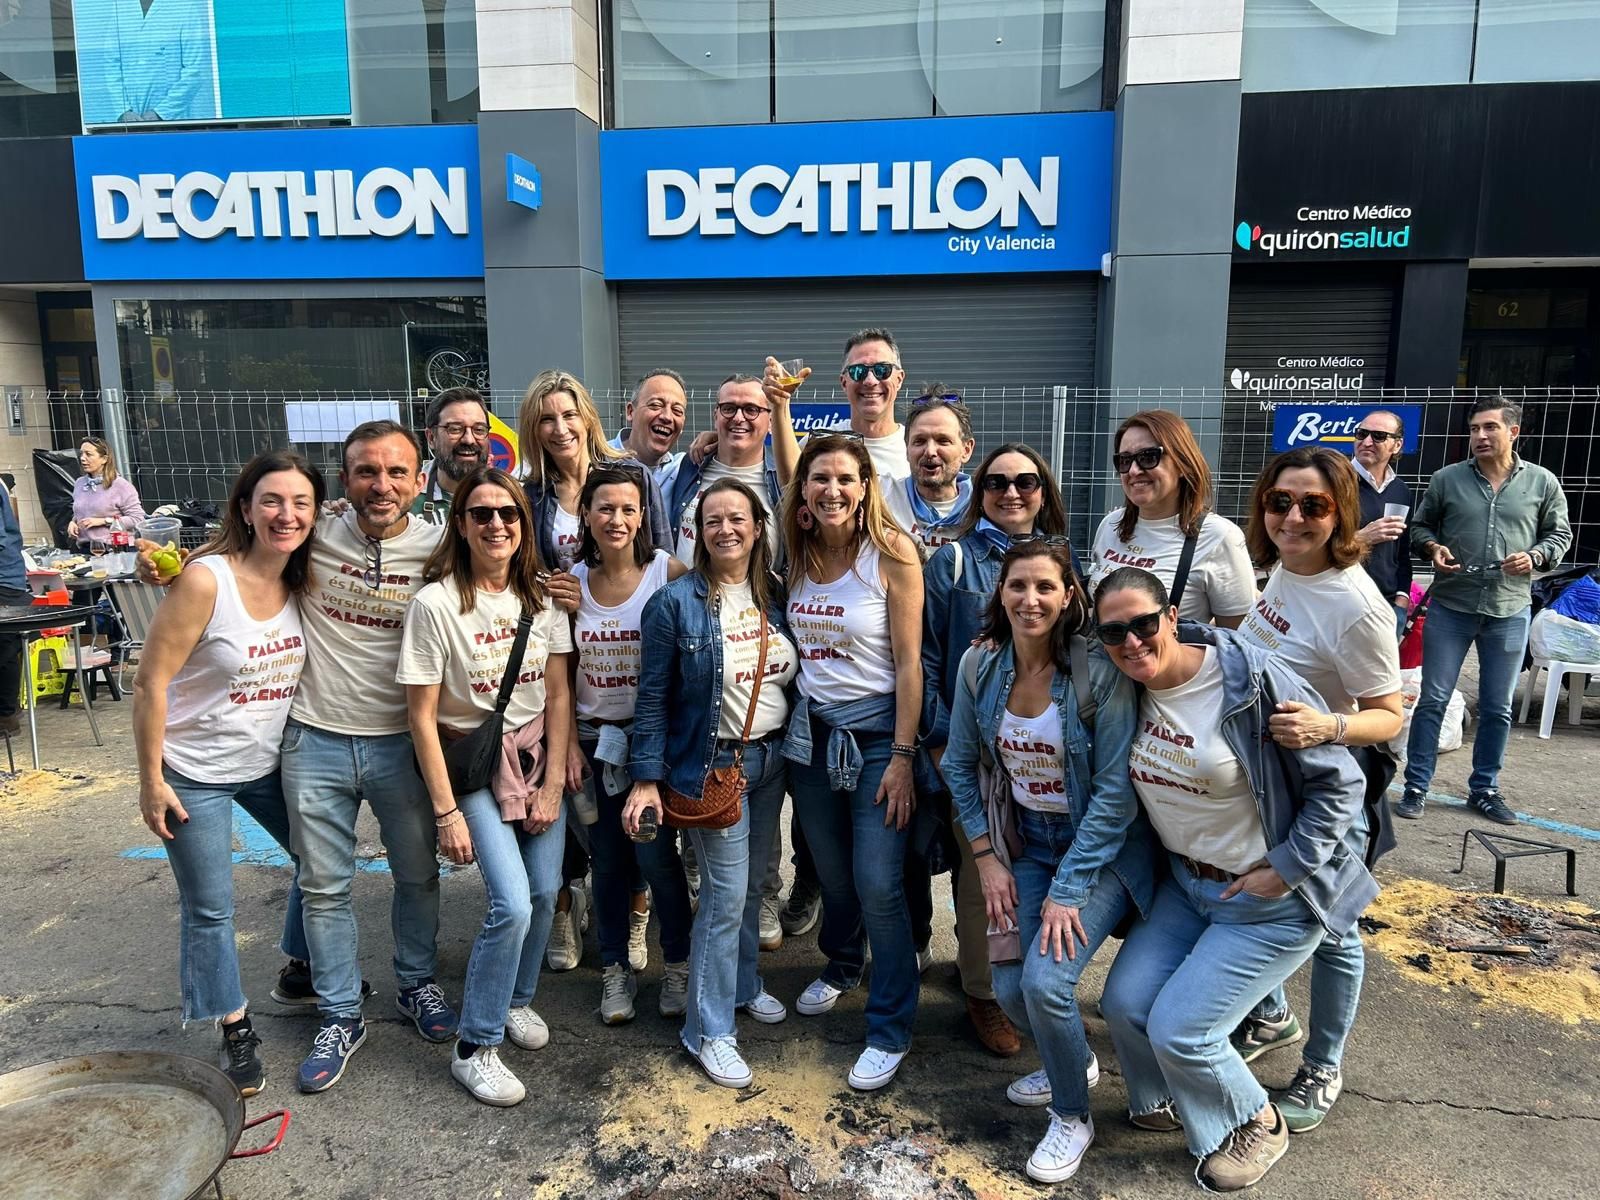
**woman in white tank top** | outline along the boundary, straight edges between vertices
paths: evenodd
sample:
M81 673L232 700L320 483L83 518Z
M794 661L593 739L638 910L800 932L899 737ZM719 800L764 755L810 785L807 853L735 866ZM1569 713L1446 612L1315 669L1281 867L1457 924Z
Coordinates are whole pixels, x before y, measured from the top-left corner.
M221 533L189 560L196 567L182 572L155 613L134 687L134 724L143 819L163 841L178 887L181 912L180 965L183 1021L220 1021L223 1035L222 1069L247 1097L260 1089L266 1078L240 979L233 923L232 832L235 800L288 850L288 819L278 773L280 740L305 658L297 597L307 584L310 543L326 488L321 477L301 456L271 451L247 463L233 485ZM295 959L308 960L296 889L292 889L282 948Z
M889 518L867 450L858 437L813 434L807 441L783 503L783 526L789 557L789 618L800 655L799 692L784 753L791 761L791 794L822 885L824 915L818 942L830 963L796 1002L800 1013L811 1016L830 1010L841 994L861 981L868 939L875 959L867 1005L867 1045L848 1077L851 1086L868 1091L890 1082L909 1048L920 983L916 952L903 884L904 863L915 800L912 769L922 702L921 637L923 583L917 550Z
M665 964L658 1008L663 1017L683 1016L687 1000L691 913L686 878L673 833L663 830L653 840L635 843L623 829L622 816L632 781L625 771L642 655L641 627L644 604L666 583L688 572L687 566L640 535L647 502L640 468L603 465L591 469L578 502L583 532L572 570L582 590L574 624L576 675L574 691L579 743L591 772L599 818L588 830L593 877L592 897L602 960L601 1018L608 1025L632 1020L636 973L646 967L649 911L643 884L652 889Z

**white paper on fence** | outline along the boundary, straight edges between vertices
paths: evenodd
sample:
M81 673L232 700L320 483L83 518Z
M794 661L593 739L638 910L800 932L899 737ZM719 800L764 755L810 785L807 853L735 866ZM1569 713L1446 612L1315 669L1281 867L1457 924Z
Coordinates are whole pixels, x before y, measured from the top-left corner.
M375 420L399 421L399 406L395 401L385 400L317 401L288 401L284 405L288 439L294 443L340 443L358 425Z
M1542 610L1533 618L1530 634L1530 648L1536 658L1552 661L1583 663L1600 663L1600 626L1573 619L1547 608Z

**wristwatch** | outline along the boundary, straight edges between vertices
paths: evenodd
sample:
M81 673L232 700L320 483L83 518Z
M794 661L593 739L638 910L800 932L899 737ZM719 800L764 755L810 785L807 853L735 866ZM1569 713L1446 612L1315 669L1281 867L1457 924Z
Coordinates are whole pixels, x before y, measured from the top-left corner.
M1536 549L1529 551L1529 557L1535 570L1545 570L1547 565L1547 560L1544 554L1540 551Z

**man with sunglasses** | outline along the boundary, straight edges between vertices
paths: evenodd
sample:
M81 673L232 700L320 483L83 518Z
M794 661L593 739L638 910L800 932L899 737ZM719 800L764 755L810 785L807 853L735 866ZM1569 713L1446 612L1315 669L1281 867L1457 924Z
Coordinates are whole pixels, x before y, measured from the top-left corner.
M624 416L629 426L613 438L610 445L649 467L663 498L669 498L685 454L673 451L686 427L687 386L682 374L669 368L657 368L646 373L635 386L632 397L626 404Z
M1517 820L1496 787L1510 730L1512 697L1521 667L1531 619L1531 574L1552 568L1572 544L1566 498L1554 473L1522 459L1513 448L1520 432L1521 408L1496 395L1477 399L1469 413L1469 459L1437 470L1412 521L1412 547L1434 563L1432 599L1423 635L1422 685L1409 733L1404 793L1395 810L1400 817L1420 819L1435 766L1441 720L1469 647L1475 647L1479 665L1479 703L1468 804L1497 824L1515 824Z
M922 545L925 556L956 537L955 531L971 502L973 484L962 470L976 448L970 413L961 397L939 382L928 384L910 406L904 427L908 461L913 471L908 478L886 482L884 493L889 513L896 523Z
M424 468L422 488L411 507L411 512L427 522L442 525L447 523L450 506L456 485L473 470L489 461L489 421L487 409L479 392L470 387L455 387L439 392L429 404L425 416L426 440L434 459Z
M1383 409L1367 414L1356 428L1353 465L1357 476L1362 525L1356 537L1370 548L1363 566L1380 591L1397 609L1397 631L1403 627L1410 608L1410 593L1413 576L1407 516L1385 516L1387 506L1394 505L1410 511L1414 502L1409 485L1397 475L1392 464L1401 452L1404 440L1403 423L1398 415Z
M772 413L761 381L748 374L732 374L719 385L712 412L716 442L712 456L697 464L690 455L681 462L666 507L674 534L677 557L687 566L694 566L695 520L700 497L718 479L729 477L739 480L768 501L767 535L775 559L778 546L777 513L782 491L771 452L766 448Z

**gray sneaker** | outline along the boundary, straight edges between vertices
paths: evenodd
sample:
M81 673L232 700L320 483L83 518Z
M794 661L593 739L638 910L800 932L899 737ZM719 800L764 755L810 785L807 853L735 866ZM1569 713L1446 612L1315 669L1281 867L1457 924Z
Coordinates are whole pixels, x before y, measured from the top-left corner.
M674 1018L683 1016L687 1010L688 961L676 963L664 963L662 981L658 1001L658 1013L665 1018Z
M637 982L633 972L624 962L605 966L603 971L600 1010L601 1020L608 1025L615 1025L633 1021L635 1014L633 999L637 989Z
M1299 1042L1303 1036L1301 1026L1292 1011L1286 1010L1276 1017L1264 1018L1249 1016L1236 1028L1231 1038L1232 1044L1247 1064L1267 1053Z
M1277 1102L1290 1133L1304 1133L1316 1129L1322 1122L1342 1091L1342 1076L1339 1071L1302 1064L1288 1088Z
M784 933L781 922L781 900L777 895L763 896L760 904L758 930L759 946L762 951L774 951L782 947Z

